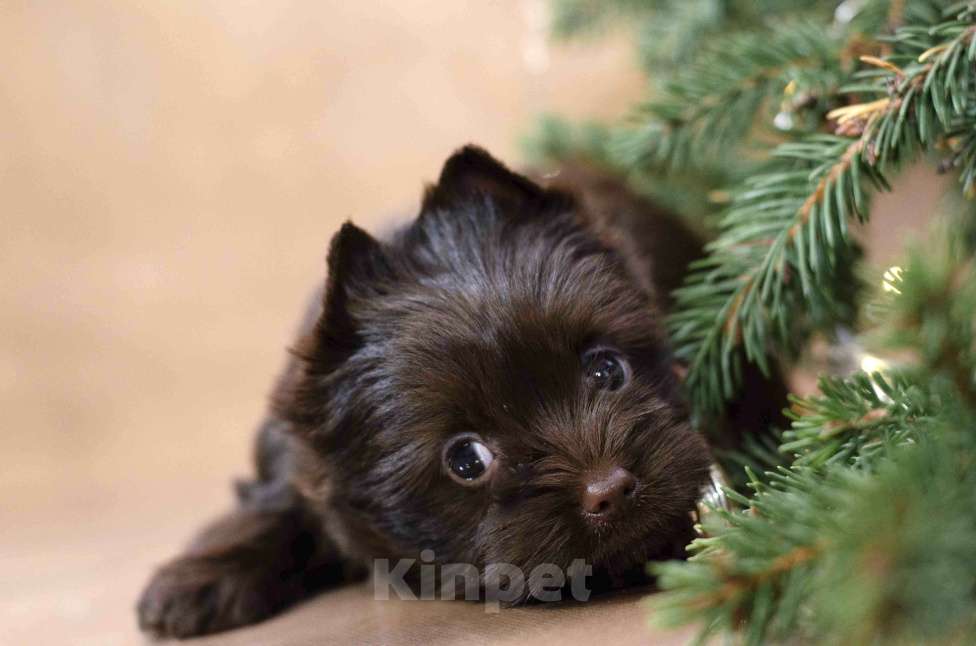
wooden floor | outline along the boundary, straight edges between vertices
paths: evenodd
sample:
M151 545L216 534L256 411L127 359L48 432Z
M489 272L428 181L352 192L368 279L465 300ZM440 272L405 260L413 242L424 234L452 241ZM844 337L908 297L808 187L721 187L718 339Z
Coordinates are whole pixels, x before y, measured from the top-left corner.
M62 3L14 0L0 4L0 437L0 644L85 644L107 646L137 643L132 604L152 566L173 553L200 523L230 503L229 481L247 470L250 435L302 302L323 272L323 257L330 234L348 217L375 230L415 206L423 181L434 178L443 159L457 145L474 140L513 160L519 133L544 109L575 116L620 116L642 92L630 47L617 36L592 47L547 48L540 19L545 0L348 2L232 1ZM637 614L631 613L634 635L645 629Z

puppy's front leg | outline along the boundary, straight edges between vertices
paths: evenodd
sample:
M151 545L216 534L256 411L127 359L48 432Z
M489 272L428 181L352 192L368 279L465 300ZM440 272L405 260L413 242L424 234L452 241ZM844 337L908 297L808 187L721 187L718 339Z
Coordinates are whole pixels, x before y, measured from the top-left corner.
M220 519L203 531L184 554L163 566L156 572L140 599L137 609L141 628L158 636L182 638L225 630L257 622L300 600L323 586L342 579L342 566L331 543L299 505L273 510L243 507Z

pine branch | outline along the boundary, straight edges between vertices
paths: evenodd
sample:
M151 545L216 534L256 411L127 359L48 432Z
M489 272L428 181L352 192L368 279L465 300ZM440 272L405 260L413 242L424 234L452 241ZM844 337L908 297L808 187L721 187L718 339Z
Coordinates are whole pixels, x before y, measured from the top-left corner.
M750 633L743 638L746 643L762 643L765 638L784 634L799 623L799 604L791 602L802 598L801 589L810 573L810 568L823 554L825 547L821 539L824 522L833 522L825 510L835 507L838 488L822 486L823 482L809 471L781 470L769 486L753 481L757 494L747 501L749 508L742 512L721 514L724 525L716 523L707 528L710 537L695 541L689 548L696 554L687 563L673 562L656 565L652 569L658 577L658 585L669 592L655 601L659 623L670 626L696 621L703 625L701 642L715 631L748 625ZM770 520L789 518L789 523L775 523ZM772 621L781 627L773 631Z
M883 321L877 335L882 347L914 360L890 376L858 374L846 379L822 378L819 396L792 399L792 428L784 432L780 451L794 455L793 466L750 479L755 493L750 499L730 491L728 496L745 508L745 512L720 512L706 529L708 537L692 544L693 561L659 566L660 585L669 591L658 607L665 622L703 622L703 637L715 630L740 631L747 644L803 636L845 643L942 641L965 643L976 634L976 572L970 567L976 551L976 451L976 328L972 319L976 306L976 224L968 211L953 217L933 239L913 252L904 270L886 272L882 301L873 312Z
M784 432L779 451L794 455L794 465L818 467L838 463L865 469L874 468L885 447L918 442L918 432L934 414L935 403L930 393L919 387L913 380L901 375L886 377L880 374L858 373L847 379L823 377L818 384L821 395L807 398L791 397L792 408L787 413L792 422L792 428Z
M787 345L804 307L810 320L832 320L840 305L829 300L829 294L813 286L825 284L839 271L838 261L849 247L847 219L852 216L865 219L867 202L860 181L866 176L882 187L884 179L860 157L866 142L819 134L802 143L782 145L776 152L781 168L748 181L744 189L736 193L723 222L723 234L709 246L709 257L697 264L685 286L676 292L678 310L671 320L672 337L679 355L689 361L688 387L700 409L713 410L734 392L742 365L738 349L744 345L748 357L766 369L769 338Z
M780 26L772 33L734 34L717 39L699 56L682 67L674 78L663 86L660 95L640 108L636 119L639 123L626 138L622 138L616 156L631 168L669 172L699 164L706 159L728 152L753 130L758 115L766 114L772 99L780 100L788 85L801 103L810 104L816 96L830 93L828 88L838 86L840 77L835 61L836 40L823 30L808 24Z
M739 172L742 168L712 161L695 168L686 168L663 177L634 171L627 160L621 159L615 154L621 147L617 142L626 141L631 135L631 128L591 122L575 124L553 115L545 115L536 122L534 129L523 139L523 147L531 164L541 168L551 167L558 168L561 164L581 162L605 169L627 179L634 190L653 199L657 203L686 217L708 222L722 205L712 198L720 194L719 189L741 179Z
M902 28L893 39L901 48L916 51L916 62L899 67L903 53L883 61L869 58L873 83L867 86L885 97L832 111L842 136L812 135L802 142L783 144L774 152L778 167L749 181L736 195L725 218L721 235L709 248L709 257L697 265L683 288L677 291L678 311L670 322L678 353L690 363L688 385L694 402L700 410L714 410L737 389L743 356L766 369L768 354L792 347L819 321L830 321L843 305L835 272L849 244L848 219L866 220L868 191L888 188L883 172L937 141L959 117L972 93L971 65L976 64L973 11L966 9L950 21L924 31L929 40L915 27Z
M781 19L809 19L821 23L827 23L837 7L837 0L811 0L801 3L791 0L660 0L552 0L552 34L559 39L577 38L599 33L614 21L637 25L639 56L652 81L664 70L679 69L718 36L734 31L743 31ZM874 26L888 11L889 0L868 0L853 8L852 19L863 29L875 32Z
M717 631L737 630L744 644L803 640L837 643L965 642L964 633L973 636L974 572L976 516L972 460L976 454L973 436L965 426L929 427L934 441L923 438L919 444L890 445L875 474L853 471L837 462L820 469L799 467L772 475L770 485L755 484L757 490L745 511L724 514L725 525L710 526L710 537L692 543L693 560L654 565L659 585L668 592L656 599L657 622L670 626L696 622L702 624L701 641ZM921 598L915 592L923 581L927 596Z
M951 153L942 161L939 167L940 172L944 173L956 168L959 173L959 180L962 185L964 195L970 199L976 198L976 110L970 109L966 114L958 116L952 123L945 134L946 146Z

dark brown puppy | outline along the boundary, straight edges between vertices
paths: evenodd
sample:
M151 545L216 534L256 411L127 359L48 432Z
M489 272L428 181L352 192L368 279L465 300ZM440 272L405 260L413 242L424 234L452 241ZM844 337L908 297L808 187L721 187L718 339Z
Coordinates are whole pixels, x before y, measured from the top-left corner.
M415 558L432 549L436 563L472 563L482 574L490 564L509 563L528 573L543 562L565 569L578 558L594 566L594 579L638 569L649 559L680 556L691 535L689 516L712 461L706 443L689 425L662 322L668 295L701 249L698 240L673 218L630 196L618 184L567 170L562 179L574 192L543 187L506 169L482 150L468 146L447 160L438 183L427 190L418 219L383 243L348 222L331 242L326 287L305 320L293 356L274 393L272 411L259 432L256 480L239 487L240 507L205 531L185 553L156 572L138 606L142 628L164 636L185 637L257 622L326 585L361 575L375 559ZM530 585L514 602L536 597Z

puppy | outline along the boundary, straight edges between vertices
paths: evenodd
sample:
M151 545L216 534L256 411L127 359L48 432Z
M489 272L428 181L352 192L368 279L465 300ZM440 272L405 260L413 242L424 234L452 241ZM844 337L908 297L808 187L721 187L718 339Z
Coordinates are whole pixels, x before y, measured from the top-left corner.
M628 194L620 184L582 169L565 169L557 186L545 186L512 172L479 148L465 147L448 159L437 183L426 190L418 218L383 242L347 222L331 241L326 284L306 316L288 364L273 393L271 410L258 433L255 480L238 486L239 507L206 529L181 556L157 570L137 606L142 629L163 636L187 637L259 622L319 589L362 576L377 559L416 559L424 552L426 562L472 564L483 578L496 564L509 564L528 574L543 563L567 570L578 560L592 568L592 581L628 580L650 559L680 557L692 536L690 513L708 476L711 459L706 441L690 426L662 320L688 263L701 253L701 242L675 218ZM511 603L545 597L532 582ZM772 402L747 424L769 422L779 402Z

